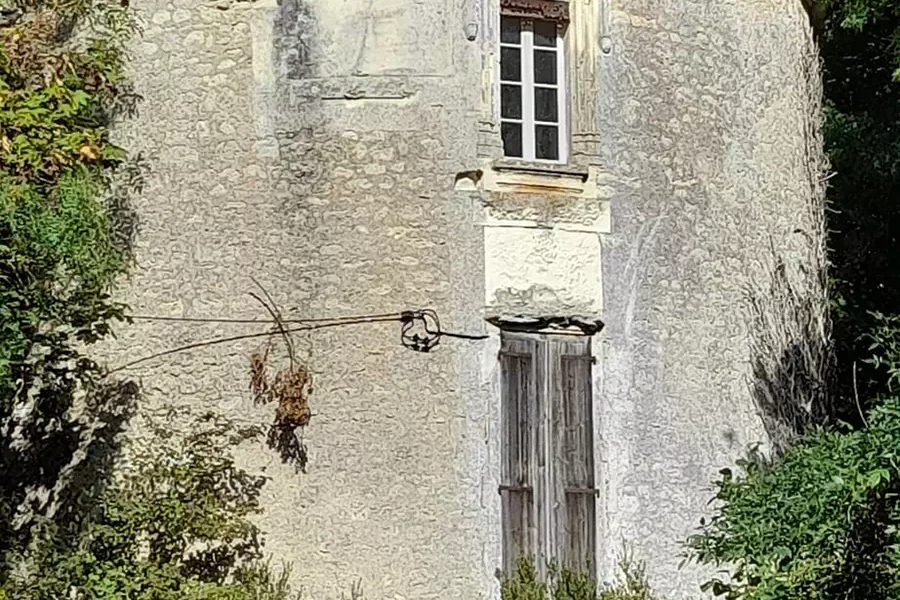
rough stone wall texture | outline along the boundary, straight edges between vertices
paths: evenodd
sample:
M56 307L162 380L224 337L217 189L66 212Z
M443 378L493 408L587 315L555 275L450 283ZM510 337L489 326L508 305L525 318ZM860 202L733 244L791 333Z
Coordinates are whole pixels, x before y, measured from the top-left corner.
M153 170L137 207L143 224L137 250L138 266L125 297L135 313L194 316L265 317L248 293L256 276L282 308L305 318L390 312L432 306L453 329L482 332L480 232L472 225L474 210L453 196L454 175L474 153L475 121L468 115L478 96L480 57L475 49L454 55L456 45L465 43L455 5L445 2L252 2L160 0L139 3L147 28L135 47L134 76L143 100L140 116L119 131L127 147L146 154ZM478 428L486 405L477 388L478 358L464 341L427 356L400 347L399 323L326 330L301 339L300 347L314 377L313 420L304 437L310 452L308 474L297 474L264 445L241 448L246 464L273 477L263 496L267 551L294 564L295 583L315 598L336 598L358 579L370 598L438 598L448 591L474 597L488 594L494 567L485 565L484 549L497 535L481 502L484 436ZM249 356L259 343L250 341L210 348L143 365L129 373L142 381L148 402L172 401L221 410L250 424L271 422L273 407L254 407L248 392ZM254 331L254 326L204 327L140 322L120 332L120 344L133 357L193 341ZM414 49L402 54L390 39L413 32ZM303 24L334 19L301 35L302 52L293 39ZM421 52L420 73L406 71ZM380 41L389 45L384 50L365 46ZM432 36L418 24L441 30Z
M603 365L601 428L604 442L601 455L606 507L606 568L611 568L620 539L639 541L640 553L652 564L652 582L662 591L689 590L699 574L691 568L676 572L680 543L706 512L716 471L764 435L748 388L751 380L747 294L752 287L766 289L771 262L781 257L791 269L815 264L815 246L799 231L820 235L811 208L816 187L811 182L807 150L805 126L818 117L815 82L808 82L808 70L816 66L805 13L799 1L717 2L622 0L613 4L612 36L617 48L602 67L601 105L603 163L620 181L619 194L611 200L612 234L602 239L604 300Z
M147 28L135 47L134 75L143 100L140 116L118 131L125 145L148 156L153 171L137 207L142 223L136 269L124 297L135 313L199 317L265 317L248 294L255 276L285 310L305 318L388 312L428 306L437 310L448 328L475 333L485 331L482 208L479 194L454 190L456 174L475 168L483 135L485 52L494 47L486 0L144 0L139 7ZM770 241L793 257L804 258L792 231L802 225L807 187L801 124L809 118L800 74L809 44L800 0L612 0L612 52L597 64L602 92L597 99L602 167L612 188L612 234L601 235L604 321L598 382L601 570L608 575L622 538L635 542L661 592L694 591L696 573L676 570L682 540L705 510L712 477L762 432L747 390L747 323L740 310L745 285L760 268ZM262 444L240 448L246 465L270 475L262 520L270 553L294 563L294 578L314 598L335 598L359 578L369 598L476 598L496 596L495 568L499 566L498 402L491 380L496 378L496 342L445 341L436 353L420 356L400 347L398 324L379 324L318 331L302 336L302 353L314 376L313 419L304 436L311 455L307 474L297 474ZM272 408L252 406L247 359L257 342L220 345L141 365L130 373L142 381L148 402L173 401L219 410L256 425L272 420ZM253 326L204 326L139 322L120 331L114 356L131 358L206 338L254 331ZM466 41L468 23L481 23L479 41Z

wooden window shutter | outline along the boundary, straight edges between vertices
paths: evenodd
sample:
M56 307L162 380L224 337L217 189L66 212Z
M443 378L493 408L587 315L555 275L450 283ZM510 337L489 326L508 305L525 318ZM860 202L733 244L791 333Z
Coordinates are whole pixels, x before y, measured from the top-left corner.
M502 379L502 460L503 568L505 573L512 574L520 557L533 561L540 577L546 576L548 563L585 573L594 573L596 537L596 495L593 452L592 357L589 337L504 332L500 352Z
M594 474L592 386L590 338L576 338L556 341L552 346L551 359L556 372L554 379L554 436L557 450L556 459L558 472L556 485L565 510L558 518L559 538L559 559L564 566L577 572L590 573L595 568L596 494Z
M521 557L532 561L536 553L535 507L535 472L534 465L536 452L538 411L536 390L538 357L536 341L518 337L514 338L504 337L500 354L502 378L502 445L501 486L503 525L503 571L508 574L514 573L518 561Z

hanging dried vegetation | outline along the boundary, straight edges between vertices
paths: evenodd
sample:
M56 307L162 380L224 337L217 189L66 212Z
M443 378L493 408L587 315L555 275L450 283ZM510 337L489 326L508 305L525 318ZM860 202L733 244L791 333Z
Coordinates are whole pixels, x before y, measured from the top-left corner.
M302 429L308 425L312 417L307 398L312 391L311 374L296 359L293 341L284 325L280 311L264 288L254 280L256 284L263 292L265 299L255 294L250 294L264 306L273 318L275 327L283 339L289 363L287 367L276 371L273 378L269 373L272 356L272 338L268 339L263 347L250 356L250 387L255 404L276 404L275 417L267 437L268 446L278 451L284 461L304 471L308 460L307 450L302 438Z

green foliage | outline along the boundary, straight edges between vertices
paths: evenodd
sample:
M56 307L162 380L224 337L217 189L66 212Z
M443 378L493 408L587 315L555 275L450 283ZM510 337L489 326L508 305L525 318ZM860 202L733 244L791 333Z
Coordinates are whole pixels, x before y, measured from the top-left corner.
M5 14L18 15L0 29L0 282L4 283L0 296L0 391L4 416L20 394L28 391L33 381L26 358L36 345L44 345L69 357L74 354L66 348L68 341L90 342L106 333L106 322L121 311L108 301L108 292L115 276L124 268L123 247L112 242L113 234L105 200L111 170L125 158L124 151L108 142L108 122L133 97L124 76L124 43L135 29L134 19L121 2L109 0L17 0L4 4Z
M547 584L538 580L536 569L530 561L519 559L516 571L512 576L502 580L501 591L501 600L545 600L548 596L548 588Z
M626 551L620 563L621 576L615 583L599 586L591 575L553 567L549 569L549 583L540 580L532 563L526 560L520 560L513 576L503 579L501 583L501 600L656 600L647 582L645 565L634 560L630 553Z
M164 420L149 420L146 433L131 441L126 453L126 468L121 476L103 484L99 495L85 494L77 510L78 517L64 527L49 523L26 557L28 573L9 582L9 593L22 600L53 600L60 598L95 600L287 600L294 597L287 583L288 569L276 577L263 560L259 530L250 518L259 512L259 492L265 480L236 467L230 448L241 441L261 434L255 430L241 430L219 416L207 415L195 422L187 433L175 433L181 414L172 411Z
M900 17L900 5L894 0L822 0L821 5L826 10L827 20L826 38L829 42L836 31L846 30L854 34L868 33L878 31L883 35L879 47L885 57L894 64L893 77L900 78L900 30L897 26L897 21Z
M827 15L821 37L826 107L825 146L835 174L829 181L828 199L831 210L827 213L834 301L833 316L838 372L835 396L844 400L840 418L860 424L854 398L857 392L863 402L879 395L885 383L882 373L863 362L871 355L864 336L874 325L872 314L878 311L890 311L900 304L900 255L896 251L896 232L900 227L900 213L896 209L896 199L900 190L900 85L895 79L900 65L900 4L892 0L826 0Z
M860 31L866 26L892 14L900 13L900 9L893 0L825 0L821 3L831 12L831 18L835 20L837 25L844 28Z
M133 106L134 96L123 74L126 55L124 44L137 27L131 13L121 2L108 0L92 1L53 0L39 3L26 0L18 0L6 11L20 16L10 25L0 28L0 170L22 181L51 188L63 173L80 163L111 168L124 158L124 151L109 142L107 128L110 118L125 108Z
M723 506L716 515L689 543L701 562L718 565L732 565L729 580L713 579L702 588L730 599L892 598L896 568L892 552L893 502L888 499L897 492L895 462L900 435L900 402L893 401L871 413L872 431L843 434L832 432L819 434L791 449L776 468L750 460L742 463L744 474L736 479L725 469L716 498Z
M621 577L616 584L604 587L599 594L599 600L655 600L656 596L652 592L647 581L645 563L635 561L627 550L619 564L621 573Z
M877 352L866 362L885 373L888 392L895 393L900 390L900 315L892 315L888 316L881 313L873 313L875 325L872 331L864 337L870 341L869 349Z
M94 341L106 332L108 319L118 315L120 308L108 301L107 291L124 265L123 255L112 240L110 223L102 198L106 182L96 171L80 169L61 178L52 202L30 186L13 184L0 178L0 280L4 284L0 291L0 390L3 394L5 411L11 408L7 403L14 397L15 389L26 381L21 368L29 350L36 342L58 347L69 338L84 342Z
M900 516L900 398L888 397L870 411L862 429L848 432L824 431L811 436L791 448L776 465L757 455L740 463L743 472L735 477L727 468L718 482L717 513L688 543L694 557L703 563L727 567L728 577L709 580L703 589L733 600L783 600L856 598L874 600L900 597L900 540L896 530ZM870 338L879 357L875 362L886 369L890 382L900 379L900 320L881 317L881 326Z
M121 0L4 0L0 24L0 428L0 555L28 541L28 523L12 524L30 489L52 488L61 470L70 460L78 442L78 429L68 416L75 395L97 386L98 369L82 352L83 346L109 333L110 320L122 317L122 307L109 299L113 282L126 266L128 250L114 223L123 203L109 187L125 157L124 151L109 142L108 127L114 117L133 108L136 99L124 75L126 41L136 28L131 10ZM0 563L0 585L5 579L7 567Z
M92 106L90 94L80 85L67 85L63 82L56 82L37 90L22 89L10 90L8 85L0 82L0 129L3 133L0 143L0 151L6 170L24 180L52 181L69 166L85 162L113 165L124 157L124 151L103 141L105 130L90 115L97 108Z

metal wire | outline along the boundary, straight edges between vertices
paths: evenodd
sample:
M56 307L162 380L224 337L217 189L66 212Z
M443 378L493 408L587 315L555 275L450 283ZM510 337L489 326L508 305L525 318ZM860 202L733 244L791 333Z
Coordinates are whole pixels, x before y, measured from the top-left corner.
M473 335L442 331L438 314L433 309L422 309L414 311L317 319L282 319L281 323L298 324L302 326L211 339L184 345L162 351L139 358L119 366L107 372L107 375L128 369L143 363L177 353L199 348L244 340L337 327L386 322L402 322L401 335L401 343L406 347L419 352L428 352L436 346L442 337L448 337L465 340L480 340L487 339L488 335ZM195 323L263 324L272 325L272 320L214 318L178 317L144 315L127 315L130 320ZM410 332L415 321L421 322L426 335Z
M124 370L145 362L173 354L193 349L226 343L281 334L280 330L217 338L185 345L152 354L132 361L108 371L109 374ZM303 327L287 328L282 332L286 334L342 326L380 322L386 322L397 321L396 317L391 318L369 319L357 319L331 323L322 323Z
M125 317L132 320L183 322L190 323L215 323L238 324L272 324L272 319L252 319L226 318L182 317L130 314ZM331 322L340 321L347 319L354 320L359 319L388 317L399 318L401 313L384 313L386 314L363 315L344 317L336 317L312 319L282 319L282 323L288 323L297 324Z

